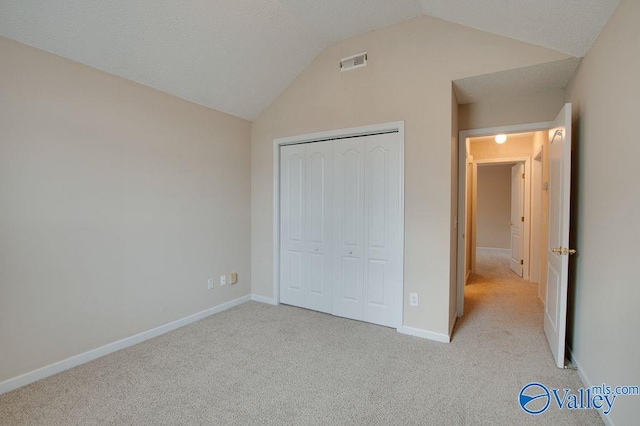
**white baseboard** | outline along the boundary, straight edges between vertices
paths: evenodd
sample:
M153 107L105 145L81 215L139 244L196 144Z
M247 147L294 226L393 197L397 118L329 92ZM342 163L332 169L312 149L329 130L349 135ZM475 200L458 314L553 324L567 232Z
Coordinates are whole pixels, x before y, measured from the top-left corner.
M239 298L232 300L169 323L160 326L88 351L10 379L0 382L0 394L2 394L61 372L104 356L150 339L187 325L212 315L218 313L246 302L253 299L251 295L246 295Z
M579 377L585 388L591 387L595 384L590 380L578 361L575 357L571 349L572 348L567 348L569 353L570 358L570 362L577 368L577 372ZM601 410L597 410L604 424L608 426L615 426L615 424L609 415L604 415Z
M274 305L278 305L273 298L269 297L262 296L254 294L251 295L251 300L254 301L267 304Z
M251 300L262 303L277 305L273 298L266 297L252 294L243 296L180 319L88 351L71 357L7 380L0 382L0 395L18 388L64 371L117 351L145 341L190 324L215 314L239 305ZM403 334L419 337L440 342L449 343L452 327L448 335L406 326L402 326L396 330Z
M479 246L475 248L477 249L488 250L492 250L509 252L512 250L509 248L505 248L487 247L479 247Z
M450 343L450 336L442 333L438 333L422 329L406 326L402 326L396 330L399 332L399 333L427 339L445 343Z

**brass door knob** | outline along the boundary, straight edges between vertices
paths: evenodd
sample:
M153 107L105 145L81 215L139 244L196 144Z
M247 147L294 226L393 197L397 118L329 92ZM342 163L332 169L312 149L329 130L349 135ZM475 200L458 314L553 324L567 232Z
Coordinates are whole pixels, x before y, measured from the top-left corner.
M551 252L556 253L558 253L562 255L573 255L577 253L578 252L574 249L571 249L560 247L556 248L552 248L551 251Z

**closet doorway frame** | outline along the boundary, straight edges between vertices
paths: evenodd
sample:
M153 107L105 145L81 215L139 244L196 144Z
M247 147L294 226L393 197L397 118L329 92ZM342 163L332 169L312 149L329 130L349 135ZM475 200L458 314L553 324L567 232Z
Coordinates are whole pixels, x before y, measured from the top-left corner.
M273 305L280 305L280 165L280 150L281 146L368 136L379 134L397 133L399 140L400 172L400 194L399 198L400 218L400 231L399 253L400 259L399 278L400 282L399 291L400 308L396 322L398 331L402 328L404 323L404 270L405 250L404 246L405 236L405 223L404 216L405 212L404 197L405 165L405 142L404 121L399 121L372 125L326 131L273 139L273 146L273 254Z

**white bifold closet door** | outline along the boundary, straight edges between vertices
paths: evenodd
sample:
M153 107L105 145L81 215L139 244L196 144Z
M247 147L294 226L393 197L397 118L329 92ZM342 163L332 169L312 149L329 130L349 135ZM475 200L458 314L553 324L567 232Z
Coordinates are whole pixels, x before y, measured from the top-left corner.
M397 133L391 133L281 147L281 165L280 220L281 224L280 283L281 302L349 318L397 328L401 325L402 288L401 275L401 192L400 143Z
M334 261L333 314L377 324L396 327L400 325L401 303L400 256L400 169L398 135L394 133L339 140L334 144Z
M332 156L333 144L331 140L317 143L285 146L281 148L281 201L280 205L281 225L281 246L280 263L281 285L281 303L293 305L328 313L332 311L332 213Z

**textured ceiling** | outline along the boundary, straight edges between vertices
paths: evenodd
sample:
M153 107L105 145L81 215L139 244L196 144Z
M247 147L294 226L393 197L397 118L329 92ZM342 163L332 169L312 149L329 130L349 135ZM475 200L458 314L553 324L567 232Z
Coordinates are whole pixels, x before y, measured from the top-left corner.
M619 0L358 0L192 0L186 1L132 0L0 0L0 35L4 36L201 104L248 119L254 119L327 45L364 32L394 24L425 13L465 25L579 56L586 52L612 13Z
M462 79L454 81L454 86L457 100L459 104L467 104L489 99L531 94L549 90L565 88L579 63L580 58L571 58L547 63Z
M490 32L576 56L581 57L585 55L621 0L421 0L426 14L470 27Z

